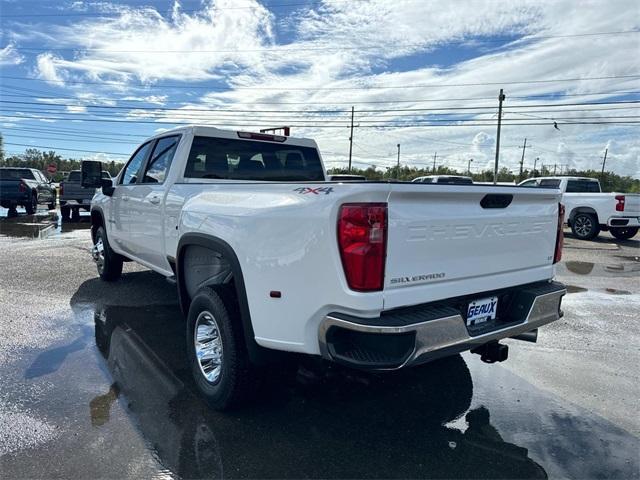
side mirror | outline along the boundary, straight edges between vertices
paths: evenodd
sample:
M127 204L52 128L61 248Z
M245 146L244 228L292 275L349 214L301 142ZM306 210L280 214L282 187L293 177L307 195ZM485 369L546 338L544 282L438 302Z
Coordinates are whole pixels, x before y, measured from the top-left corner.
M115 190L115 188L113 185L113 181L110 179L101 179L101 181L102 193L107 196L112 196Z
M82 187L87 188L97 188L102 187L103 183L102 178L102 166L101 162L97 161L82 161L81 168L81 183Z

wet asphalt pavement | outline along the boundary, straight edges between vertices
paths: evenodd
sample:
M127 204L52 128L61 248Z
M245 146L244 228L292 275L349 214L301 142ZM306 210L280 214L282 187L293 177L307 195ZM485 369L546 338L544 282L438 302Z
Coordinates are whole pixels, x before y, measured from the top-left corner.
M90 244L87 217L78 223L61 224L56 214L42 211L35 217L0 218L0 478L147 478L151 477L334 478L640 478L640 351L640 241L617 242L605 233L596 242L582 242L568 237L558 279L569 286L564 319L541 329L537 345L509 339L510 359L502 364L484 365L476 355L465 354L392 375L372 375L302 362L295 377L273 374L251 406L225 415L209 410L195 393L186 365L184 332L174 287L158 275L129 262L122 280L110 285L99 280L88 251Z

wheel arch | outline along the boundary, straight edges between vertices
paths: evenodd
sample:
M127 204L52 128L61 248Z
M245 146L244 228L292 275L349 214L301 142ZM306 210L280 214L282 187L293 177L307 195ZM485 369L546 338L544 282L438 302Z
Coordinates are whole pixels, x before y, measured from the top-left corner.
M215 236L198 233L189 233L182 236L179 242L175 262L176 281L180 307L185 317L187 316L191 300L187 284L187 274L185 270L185 255L189 247L201 247L221 256L229 265L239 309L241 323L244 338L251 361L258 364L264 362L265 349L259 346L255 340L242 269L235 251L227 242ZM232 283L230 281L222 282L211 281L211 283L204 283L199 286L213 286Z
M573 220L577 214L582 213L588 213L594 215L596 218L596 222L599 223L598 215L596 210L591 207L585 206L578 206L580 207L576 207L572 210L571 211L569 215L568 220L569 225L573 224Z

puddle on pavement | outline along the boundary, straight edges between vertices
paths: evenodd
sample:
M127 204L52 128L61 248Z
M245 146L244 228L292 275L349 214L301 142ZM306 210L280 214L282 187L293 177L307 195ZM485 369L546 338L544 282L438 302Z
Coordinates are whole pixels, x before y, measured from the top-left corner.
M563 269L572 273L580 275L617 276L621 274L635 276L636 273L640 273L640 264L626 263L600 264L591 262L577 261L567 261L559 264L559 270Z
M573 477L598 477L613 473L633 477L639 440L587 411L579 413L565 410L564 401L553 402L548 395L503 369L498 387L484 379L478 386L482 398L494 397L485 390L507 388L505 380L510 374L518 383L519 396L528 398L527 406L507 402L508 408L491 400L473 407L474 385L472 374L460 355L389 375L365 373L317 363L301 363L290 376L270 375L252 404L240 410L223 414L210 410L196 392L186 359L184 327L177 304L148 307L102 306L95 313L95 339L113 380L113 385L90 401L91 424L98 427L106 424L116 403L125 408L162 466L180 477L221 477L226 476L276 478L325 477L419 478L423 477L546 478L551 474ZM576 463L576 445L596 447L593 451L579 453L590 459ZM540 432L527 442L513 442L524 432ZM497 429L494 419L513 428Z
M28 215L21 213L9 217L7 209L0 209L0 237L12 237L42 240L78 230L86 230L90 229L90 216L87 214L81 214L79 221L64 221L63 223L58 211L38 211L36 214Z

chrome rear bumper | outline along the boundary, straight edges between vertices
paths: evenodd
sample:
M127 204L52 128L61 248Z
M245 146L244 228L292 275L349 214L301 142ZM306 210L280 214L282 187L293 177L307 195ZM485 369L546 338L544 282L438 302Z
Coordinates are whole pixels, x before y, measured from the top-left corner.
M566 292L564 285L554 282L549 283L525 286L520 289L511 289L508 293L516 296L516 304L501 321L488 331L472 332L468 329L462 312L448 305L438 304L425 304L423 309L412 307L410 312L402 311L392 312L375 319L364 319L336 313L327 315L321 323L319 331L320 350L324 358L361 368L384 369L395 369L427 362L438 358L474 348L489 342L515 336L538 328L562 317L561 301ZM421 317L424 321L410 322Z

